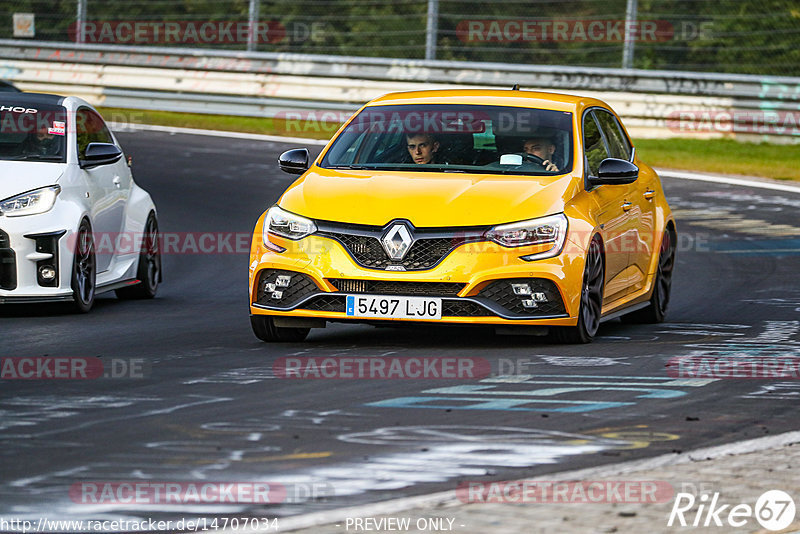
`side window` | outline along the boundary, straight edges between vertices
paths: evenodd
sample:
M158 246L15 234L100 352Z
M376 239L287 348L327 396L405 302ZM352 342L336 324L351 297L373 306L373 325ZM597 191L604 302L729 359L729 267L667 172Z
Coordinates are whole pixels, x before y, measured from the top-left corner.
M608 143L610 152L612 157L626 160L630 160L631 154L631 148L628 139L623 133L617 119L612 114L597 109L594 114L600 124Z
M598 126L593 117L594 113L590 112L584 115L583 124L584 148L585 158L591 175L596 177L601 161L608 157L607 150Z
M86 108L80 108L76 114L76 130L78 154L78 158L83 158L85 151L89 144L94 142L107 143L114 143L113 137L101 117L96 113Z

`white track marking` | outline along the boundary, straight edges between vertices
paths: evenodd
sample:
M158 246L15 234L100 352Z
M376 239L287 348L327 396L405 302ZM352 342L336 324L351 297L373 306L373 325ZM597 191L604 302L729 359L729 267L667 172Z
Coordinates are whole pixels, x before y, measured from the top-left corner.
M682 171L660 169L656 169L658 173L662 178L666 177L671 178L719 183L741 186L752 187L800 194L800 187L776 182L756 179L742 178L735 178L726 176L707 174L701 174Z

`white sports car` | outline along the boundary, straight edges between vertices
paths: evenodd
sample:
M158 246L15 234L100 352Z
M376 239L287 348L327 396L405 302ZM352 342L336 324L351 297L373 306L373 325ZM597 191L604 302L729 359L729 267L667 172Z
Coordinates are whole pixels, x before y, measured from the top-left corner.
M80 98L41 94L0 92L0 303L72 301L79 312L89 312L99 292L114 290L119 298L151 298L155 296L161 277L157 213L149 194L134 183L130 167L116 139L96 110Z

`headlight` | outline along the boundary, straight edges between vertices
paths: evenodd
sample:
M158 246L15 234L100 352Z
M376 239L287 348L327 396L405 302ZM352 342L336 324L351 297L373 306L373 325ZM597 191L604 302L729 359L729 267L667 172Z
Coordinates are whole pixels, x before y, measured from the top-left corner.
M522 257L525 261L529 261L556 256L561 252L566 237L568 222L566 216L562 213L545 217L497 226L487 231L486 238L506 247L517 247L552 243L553 245L550 249L544 252Z
M316 225L309 219L287 212L276 206L269 209L265 218L263 232L265 244L267 243L268 232L291 240L298 240L312 234L317 231Z
M53 206L57 197L61 190L60 186L55 185L28 192L0 201L0 214L11 217L39 214L49 211Z

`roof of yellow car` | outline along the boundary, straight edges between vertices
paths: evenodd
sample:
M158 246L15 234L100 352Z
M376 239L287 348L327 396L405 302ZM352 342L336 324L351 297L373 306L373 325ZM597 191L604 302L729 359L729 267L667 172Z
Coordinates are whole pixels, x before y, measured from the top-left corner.
M516 90L458 89L456 90L428 90L390 93L370 101L368 105L437 104L465 104L522 107L530 107L568 111L573 110L581 104L605 104L596 99L580 96L534 91Z

